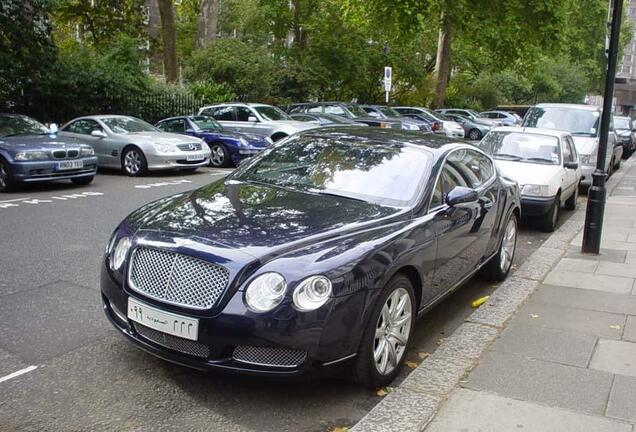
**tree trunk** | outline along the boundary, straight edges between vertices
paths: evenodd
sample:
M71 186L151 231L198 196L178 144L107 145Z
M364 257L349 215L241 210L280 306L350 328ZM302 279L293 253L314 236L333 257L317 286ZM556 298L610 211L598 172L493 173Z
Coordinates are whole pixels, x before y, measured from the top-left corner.
M203 47L207 43L215 39L217 35L221 0L202 0L201 5L200 14L198 22L198 33L197 42L199 47Z
M451 26L450 21L443 10L440 16L440 26L437 51L435 70L436 85L435 96L433 103L435 108L441 108L444 103L445 93L450 73L450 63L451 31Z
M176 49L176 40L175 15L172 0L158 0L159 9L162 27L161 30L163 45L163 52L164 72L167 83L175 83L179 80Z

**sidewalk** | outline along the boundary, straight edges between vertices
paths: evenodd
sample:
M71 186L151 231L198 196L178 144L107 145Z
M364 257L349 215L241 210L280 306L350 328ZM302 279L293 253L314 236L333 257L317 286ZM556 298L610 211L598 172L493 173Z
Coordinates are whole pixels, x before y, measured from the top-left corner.
M404 382L352 430L359 431L494 432L504 431L569 432L636 432L636 165L631 159L610 181L611 194L606 205L601 256L581 255L580 248L585 209L581 204L576 213L478 310L426 361L421 364Z

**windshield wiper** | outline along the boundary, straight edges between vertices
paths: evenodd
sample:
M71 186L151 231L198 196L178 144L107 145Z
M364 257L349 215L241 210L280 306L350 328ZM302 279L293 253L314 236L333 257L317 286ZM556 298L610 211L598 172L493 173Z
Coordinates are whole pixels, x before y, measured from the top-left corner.
M551 164L555 164L555 162L551 159L536 157L530 157L524 159L528 161L547 162Z
M492 156L497 157L508 158L512 160L520 160L523 158L517 155L502 153L496 153Z
M367 202L366 200L346 195L343 195L335 193L314 189L309 189L308 191L312 193L314 193L320 195L332 196L362 202Z

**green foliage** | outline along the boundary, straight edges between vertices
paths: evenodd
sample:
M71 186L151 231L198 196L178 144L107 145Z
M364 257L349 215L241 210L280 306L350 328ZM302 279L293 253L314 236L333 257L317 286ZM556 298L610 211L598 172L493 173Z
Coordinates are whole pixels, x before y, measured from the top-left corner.
M203 104L207 104L227 102L233 101L237 99L237 97L228 84L224 83L217 83L209 81L196 81L188 85L189 91L197 98L201 100Z

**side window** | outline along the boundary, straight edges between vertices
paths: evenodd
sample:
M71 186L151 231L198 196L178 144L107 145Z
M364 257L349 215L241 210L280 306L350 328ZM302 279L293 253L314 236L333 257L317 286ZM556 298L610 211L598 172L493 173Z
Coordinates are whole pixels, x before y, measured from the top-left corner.
M307 112L314 113L322 113L323 111L323 107L320 105L316 105L318 106L312 106L308 107ZM329 112L328 110L327 112Z
M166 132L179 133L183 133L185 130L185 124L183 119L176 119L172 120L169 120L162 123L159 128Z
M495 172L493 163L489 158L482 154L478 154L478 158L480 167L482 182L486 182L491 179Z
M90 135L93 130L102 130L98 123L93 120L86 119L82 120L78 120L67 127L67 130L74 133L86 135Z
M250 116L255 116L254 114L249 108L241 106L237 106L236 109L237 121L246 122L248 122Z
M564 162L572 162L575 160L574 159L569 142L567 138L562 139L562 144L563 158Z
M568 136L566 140L571 154L572 154L572 161L578 161L578 154L572 137Z
M328 113L338 115L345 115L345 112L343 108L339 106L326 106L325 109L325 113Z
M442 205L444 201L442 183L442 176L441 174L436 183L430 203L429 210L434 209Z
M480 164L480 159L482 155L472 150L459 149L452 152L447 158L447 163L457 171L466 183L468 187L475 188L481 186L489 178L482 178L482 170Z
M217 120L222 121L235 121L234 114L234 107L230 106L224 106L222 107L216 107L213 111L209 112L204 112L204 114L210 115Z

